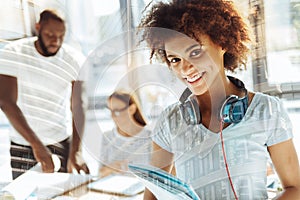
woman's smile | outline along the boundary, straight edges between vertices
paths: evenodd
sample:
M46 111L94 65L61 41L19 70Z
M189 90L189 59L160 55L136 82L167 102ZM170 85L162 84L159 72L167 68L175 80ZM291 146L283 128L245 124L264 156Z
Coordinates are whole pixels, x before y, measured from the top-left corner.
M190 84L196 84L200 82L203 78L203 77L205 74L205 72L201 72L203 73L198 73L191 76L186 76L184 79Z

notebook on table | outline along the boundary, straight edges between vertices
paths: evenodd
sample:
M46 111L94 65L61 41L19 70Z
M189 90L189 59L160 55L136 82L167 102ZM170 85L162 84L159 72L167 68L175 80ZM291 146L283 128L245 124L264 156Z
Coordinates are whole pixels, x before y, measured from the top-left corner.
M200 200L200 199L194 190L191 185L188 184L174 176L158 168L152 166L146 165L135 165L129 164L128 166L130 171L137 177L138 177L141 182L143 182L146 187L159 199L164 199L185 200Z

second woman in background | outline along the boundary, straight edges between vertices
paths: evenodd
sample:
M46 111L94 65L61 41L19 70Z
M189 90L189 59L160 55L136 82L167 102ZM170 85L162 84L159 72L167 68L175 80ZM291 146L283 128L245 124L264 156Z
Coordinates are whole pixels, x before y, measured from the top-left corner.
M131 92L123 91L119 90L114 92L108 97L107 106L111 113L112 118L116 126L110 131L104 133L102 139L100 162L101 162L100 172L100 176L103 177L113 173L126 173L128 163L141 163L145 164L149 163L151 150L151 132L146 123L144 116L142 114L138 100L135 94Z

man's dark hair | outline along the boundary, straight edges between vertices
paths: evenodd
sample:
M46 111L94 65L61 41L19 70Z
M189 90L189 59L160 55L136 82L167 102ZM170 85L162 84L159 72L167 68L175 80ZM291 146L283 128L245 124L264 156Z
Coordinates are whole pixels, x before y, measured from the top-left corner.
M39 23L46 22L50 19L53 19L63 23L65 23L65 21L61 15L59 15L57 11L53 10L51 10L47 9L40 13L40 18Z

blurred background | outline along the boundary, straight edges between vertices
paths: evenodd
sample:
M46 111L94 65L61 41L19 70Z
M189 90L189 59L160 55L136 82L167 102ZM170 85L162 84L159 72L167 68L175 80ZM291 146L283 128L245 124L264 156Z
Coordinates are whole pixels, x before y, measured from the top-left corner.
M0 0L0 48L11 41L35 35L34 24L38 21L39 13L46 8L55 8L64 13L67 23L67 31L65 42L81 51L88 58L83 68L83 74L87 74L88 80L87 93L88 97L88 106L84 147L84 156L91 166L97 165L95 161L100 142L94 142L101 139L101 132L112 128L113 124L110 117L110 113L104 106L108 95L117 87L130 87L137 91L144 112L149 122L153 124L163 108L177 100L184 87L179 83L168 73L167 68L156 64L149 70L149 51L145 48L141 48L133 52L134 31L140 20L146 5L154 3L149 0L21 0ZM293 123L295 140L298 155L300 155L300 22L300 0L237 0L240 9L248 18L255 37L255 45L246 70L233 75L243 79L248 89L273 95L282 99L288 111ZM6 135L9 124L4 114L0 110L0 147L7 148L8 141ZM178 90L173 90L177 86Z

